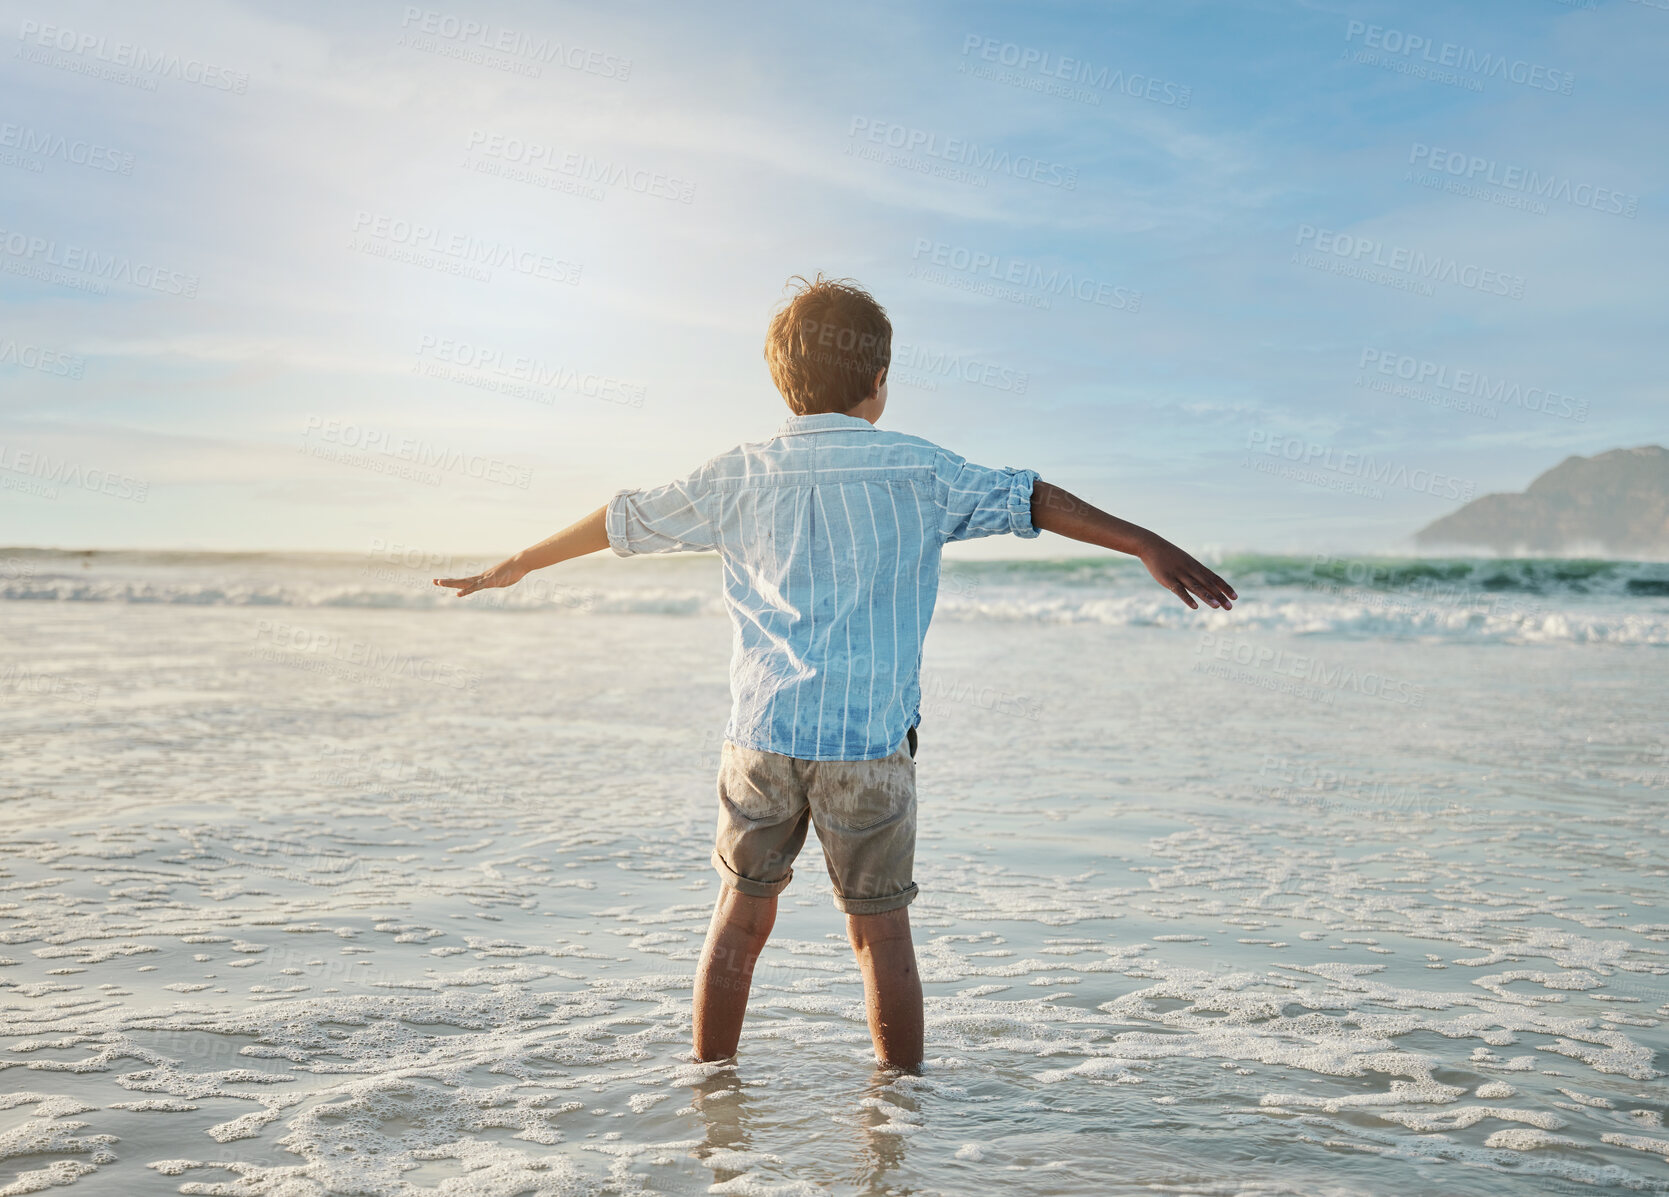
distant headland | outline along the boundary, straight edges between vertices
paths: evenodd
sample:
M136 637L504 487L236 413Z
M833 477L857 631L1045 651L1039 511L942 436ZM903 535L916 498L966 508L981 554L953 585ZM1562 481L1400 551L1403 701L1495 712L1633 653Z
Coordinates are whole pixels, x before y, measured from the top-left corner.
M1572 456L1534 479L1523 493L1486 494L1426 526L1414 535L1419 550L1454 549L1486 550L1499 555L1658 557L1669 555L1669 448L1650 445L1609 451L1590 457Z

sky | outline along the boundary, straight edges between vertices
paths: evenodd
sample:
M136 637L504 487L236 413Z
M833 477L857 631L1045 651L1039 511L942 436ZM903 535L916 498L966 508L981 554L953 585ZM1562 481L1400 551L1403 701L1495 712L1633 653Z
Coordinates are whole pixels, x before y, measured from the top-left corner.
M791 274L856 277L889 310L895 352L884 425L924 436L984 465L1024 467L1196 551L1405 552L1416 529L1483 493L1518 490L1569 455L1668 441L1663 294L1669 0L1430 3L669 4L200 2L0 3L0 544L83 548L512 550L542 538L628 488L663 483L738 442L769 437L787 415L761 356L765 325ZM1063 554L1065 543L998 538L971 547L987 554Z

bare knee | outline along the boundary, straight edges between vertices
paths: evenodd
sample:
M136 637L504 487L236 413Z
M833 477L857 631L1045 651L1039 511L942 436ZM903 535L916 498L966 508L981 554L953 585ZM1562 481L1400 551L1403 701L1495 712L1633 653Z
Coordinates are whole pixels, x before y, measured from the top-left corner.
M763 944L773 928L777 905L776 897L757 897L743 894L727 886L720 895L715 909L715 920L721 923L726 931Z

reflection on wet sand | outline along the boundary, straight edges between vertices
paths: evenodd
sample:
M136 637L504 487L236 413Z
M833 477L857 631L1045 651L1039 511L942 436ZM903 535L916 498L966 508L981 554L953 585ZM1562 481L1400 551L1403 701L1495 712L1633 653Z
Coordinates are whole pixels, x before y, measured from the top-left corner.
M894 1085L904 1074L895 1069L877 1067L871 1077L861 1100L857 1124L862 1130L862 1143L858 1161L857 1177L862 1192L889 1193L909 1192L888 1183L888 1177L904 1164L908 1137L922 1123L919 1103L915 1095Z
M733 1060L727 1066L693 1084L690 1104L696 1111L705 1126L704 1142L691 1153L712 1167L714 1184L722 1184L748 1172L754 1160L749 1145L749 1113L753 1100L745 1091Z
M848 1158L831 1161L836 1172L859 1193L898 1195L915 1191L899 1185L896 1175L905 1163L908 1136L921 1127L923 1118L918 1096L897 1083L907 1076L894 1069L876 1067L859 1091L829 1092L824 1110L838 1124L855 1129ZM718 1070L691 1084L690 1106L703 1121L704 1140L689 1153L712 1169L714 1185L722 1185L754 1170L763 1162L778 1162L777 1156L754 1149L753 1137L756 1132L769 1136L774 1124L783 1122L787 1113L767 1095L753 1096L733 1057Z

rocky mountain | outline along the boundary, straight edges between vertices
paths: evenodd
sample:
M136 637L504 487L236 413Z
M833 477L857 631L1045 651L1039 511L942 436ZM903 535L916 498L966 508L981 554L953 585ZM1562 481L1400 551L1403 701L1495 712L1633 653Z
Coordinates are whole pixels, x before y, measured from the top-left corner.
M1470 549L1501 554L1640 556L1669 557L1669 449L1652 445L1608 451L1591 457L1572 456L1533 480L1523 493L1487 494L1418 531L1414 539L1419 549Z

